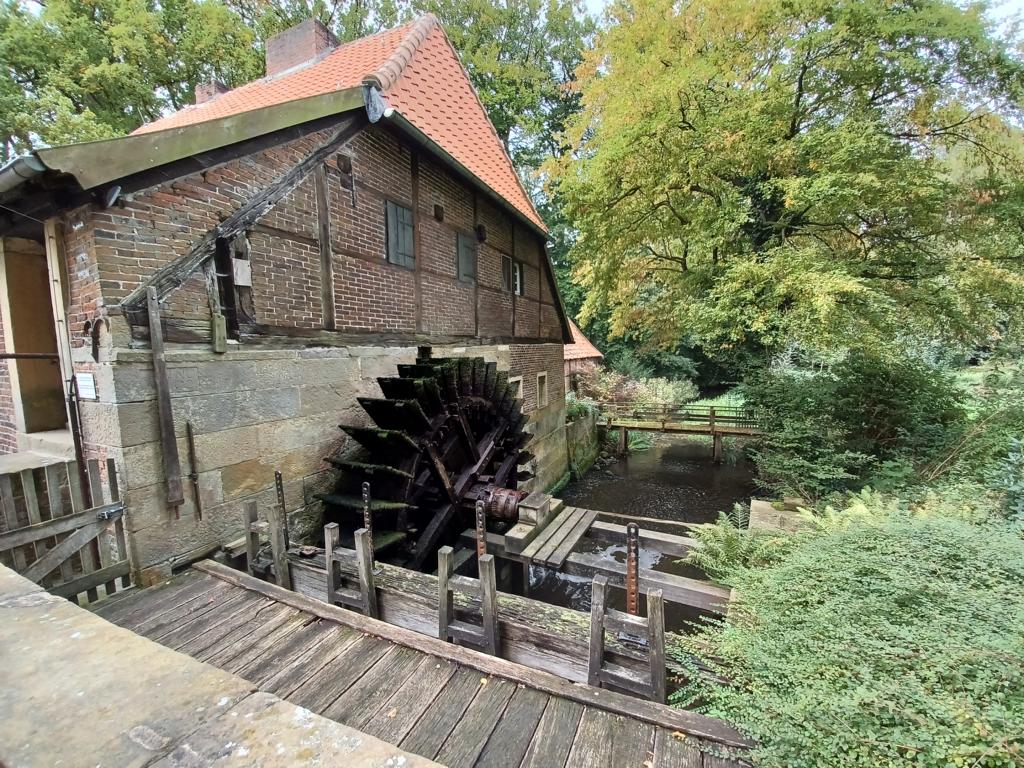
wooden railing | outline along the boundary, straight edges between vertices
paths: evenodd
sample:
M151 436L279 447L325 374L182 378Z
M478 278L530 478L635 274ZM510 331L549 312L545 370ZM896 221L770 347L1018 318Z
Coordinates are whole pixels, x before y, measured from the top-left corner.
M58 463L0 476L0 562L55 594L77 601L93 602L129 586L130 566L124 529L123 514L113 460L107 461L107 484L103 482L100 462L94 459L86 462L91 502L87 507L76 462Z
M615 420L628 420L640 422L653 422L715 426L756 430L760 429L761 422L758 413L753 409L740 406L714 406L692 405L679 407L665 406L638 406L632 403L618 402L598 403L602 414L606 419L609 415Z

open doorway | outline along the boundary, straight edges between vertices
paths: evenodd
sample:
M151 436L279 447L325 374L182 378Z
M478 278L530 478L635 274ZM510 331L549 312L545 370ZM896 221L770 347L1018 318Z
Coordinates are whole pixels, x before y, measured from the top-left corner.
M0 363L6 367L6 383L0 378L0 410L9 409L10 413L0 413L0 420L9 423L15 431L14 450L39 450L63 454L71 446L61 365L54 321L49 270L44 246L35 240L20 238L4 238L0 243L0 318L3 328L3 352L20 356Z

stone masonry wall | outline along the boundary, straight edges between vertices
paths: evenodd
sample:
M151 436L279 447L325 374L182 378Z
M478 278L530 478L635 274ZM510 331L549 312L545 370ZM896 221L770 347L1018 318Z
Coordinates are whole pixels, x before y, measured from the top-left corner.
M96 376L99 401L81 403L87 453L114 457L126 506L127 528L135 564L154 578L241 535L244 503L254 499L262 510L275 503L274 470L282 471L293 536L300 537L320 526L321 505L314 496L328 487L335 476L322 459L348 447L348 440L337 425L365 423L367 417L355 398L381 395L376 377L397 375L397 364L415 361L417 347L361 347L279 350L234 348L224 355L180 346L167 351L168 378L182 472L188 474L185 422L193 423L203 516L197 519L193 487L184 479L185 502L176 515L166 505L151 357L148 350L103 349L98 364L84 358L85 349L78 352L78 367L90 369ZM537 354L533 345L434 347L436 356L481 356L534 386L524 389L532 441L535 479L526 490L549 487L565 474L567 461L560 371L561 345L544 345L544 354ZM536 373L547 370L551 389L548 407L536 408Z
M115 350L94 365L100 401L82 403L82 416L90 450L101 446L116 462L124 494L127 528L137 568L161 571L196 557L241 535L244 502L255 499L262 510L275 503L274 470L283 472L286 499L296 537L310 526L305 513L320 510L314 494L324 489L332 477L322 459L345 447L348 439L337 426L342 423L361 424L367 417L355 401L358 396L381 396L376 377L397 374L397 364L415 360L416 348L351 347L327 349L258 350L234 349L221 356L205 350L173 349L167 352L168 381L183 474L189 474L185 422L192 422L203 510L202 520L197 519L193 489L187 478L183 481L185 501L176 514L166 506L151 358L148 351Z

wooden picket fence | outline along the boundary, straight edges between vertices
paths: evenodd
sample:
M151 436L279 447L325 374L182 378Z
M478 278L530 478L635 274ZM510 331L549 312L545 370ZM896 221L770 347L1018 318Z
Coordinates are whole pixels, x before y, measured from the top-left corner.
M86 507L77 462L57 463L0 476L0 562L53 593L78 602L93 602L130 586L130 565L124 529L123 511L113 459L106 462L106 483L98 459L87 460L87 473L92 504Z

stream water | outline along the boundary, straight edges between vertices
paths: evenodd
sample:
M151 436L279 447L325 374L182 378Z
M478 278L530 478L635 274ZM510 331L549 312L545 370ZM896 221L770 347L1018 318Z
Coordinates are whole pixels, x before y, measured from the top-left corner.
M650 449L635 452L604 467L595 467L584 478L566 487L559 495L567 505L626 515L690 523L711 522L737 502L747 502L755 492L752 465L743 458L740 450L727 450L725 462L716 465L711 459L711 442L657 434ZM528 593L533 598L583 611L590 610L590 579L532 566L530 570ZM640 567L700 579L704 575L692 567L683 566L674 558L641 548ZM677 630L700 617L699 611L681 606L666 604L666 629ZM621 563L625 562L625 546L611 545L584 538L575 550L598 553ZM683 527L644 522L640 527L658 529L685 536ZM624 590L612 589L611 607L624 608ZM609 522L625 524L626 520L608 517ZM522 593L522 575L515 591Z

